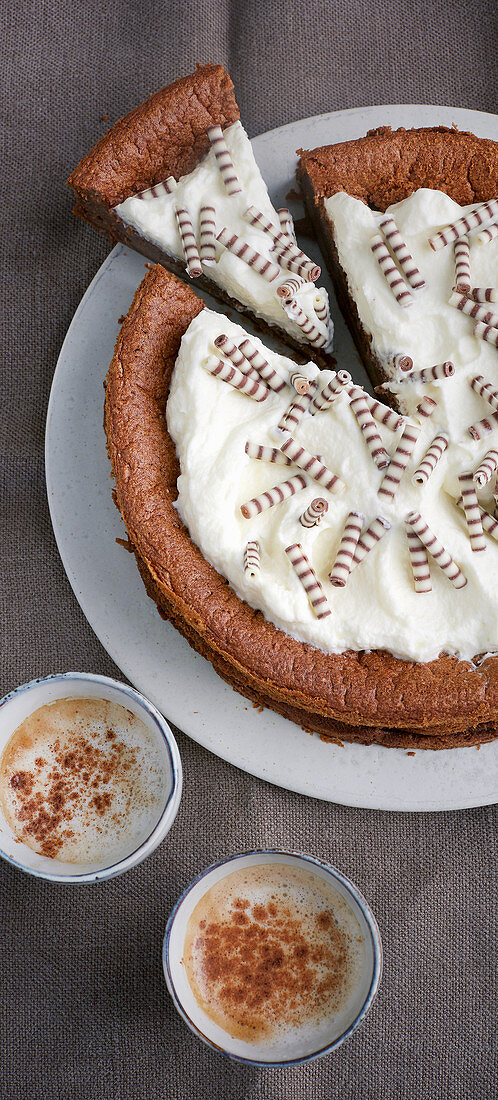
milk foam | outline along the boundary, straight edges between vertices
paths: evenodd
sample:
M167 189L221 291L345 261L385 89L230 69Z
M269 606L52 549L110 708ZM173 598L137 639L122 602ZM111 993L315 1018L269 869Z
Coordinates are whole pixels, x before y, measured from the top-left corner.
M358 921L350 905L334 887L311 871L282 864L266 864L241 869L221 878L199 901L188 921L184 947L184 959L187 976L197 1002L212 1020L234 1037L249 1042L292 1047L296 1042L320 1045L326 1042L331 1019L347 1013L362 977L365 963L365 944ZM294 1001L299 1020L292 1019L292 993L283 1001L276 997L276 1005L268 1000L268 1008L262 1007L261 1012L249 1010L245 1020L237 1013L231 1014L226 1011L218 986L205 976L203 937L215 925L226 926L240 911L257 924L268 929L269 952L281 934L284 956L287 949L284 913L290 913L311 952L322 945L333 945L338 932L346 954L344 975L337 989L329 990L316 999L313 989L308 999L297 994ZM317 961L314 965L316 986L332 973L329 966ZM317 916L333 913L333 933L317 928ZM266 921L260 915L262 906L267 913L273 904L277 912ZM270 962L268 972L271 985L272 973ZM240 1012L244 1013L242 992ZM279 919L283 927L283 933L279 933Z
M112 864L130 854L150 835L158 820L164 804L165 775L158 746L152 734L142 721L121 705L102 699L62 699L38 709L21 724L9 740L0 761L0 803L7 821L17 837L36 852L72 864Z

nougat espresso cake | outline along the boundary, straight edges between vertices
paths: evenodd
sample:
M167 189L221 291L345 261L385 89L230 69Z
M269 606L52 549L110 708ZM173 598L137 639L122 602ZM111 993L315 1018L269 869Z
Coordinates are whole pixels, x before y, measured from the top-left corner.
M229 78L221 67L207 66L158 93L115 125L82 161L69 180L77 197L76 214L166 266L154 265L141 284L121 330L106 384L105 425L118 502L147 591L162 612L236 690L328 739L396 746L442 748L491 741L498 732L498 634L496 476L498 464L498 304L496 300L496 145L452 130L380 132L358 142L302 154L299 177L349 325L378 393L371 397L330 354L333 332L327 295L319 286L320 268L297 244L289 211L274 210L242 127ZM277 330L300 360L276 353L225 315L211 310L174 273L250 314L262 329Z
M330 318L327 292L319 286L321 268L297 246L291 214L286 207L275 211L257 165L248 136L242 126L230 78L221 66L207 65L153 94L147 101L119 120L82 160L68 181L76 197L74 212L116 241L124 242L242 312L248 312L262 329L278 333L297 351L323 365L329 365L333 331Z

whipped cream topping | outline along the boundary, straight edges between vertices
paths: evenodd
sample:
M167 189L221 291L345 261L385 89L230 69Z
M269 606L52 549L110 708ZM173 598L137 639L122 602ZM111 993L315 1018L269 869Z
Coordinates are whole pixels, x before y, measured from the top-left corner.
M448 304L455 281L455 257L452 243L435 253L427 242L434 229L452 222L474 208L461 207L443 192L421 188L406 199L388 208L427 284L423 290L413 292L413 303L408 309L399 306L370 248L371 237L377 232L381 215L371 210L361 201L341 192L325 200L326 212L332 224L340 263L347 276L350 292L356 303L361 322L372 337L373 349L392 381L391 387L403 412L414 414L423 394L439 403L430 421L435 436L437 429L444 429L455 443L464 436L468 425L486 416L490 409L470 388L469 379L479 373L498 387L498 357L496 348L473 335L474 320ZM398 388L395 381L399 376L390 359L395 352L411 355L416 370L451 361L457 369L452 377L422 387L407 385ZM474 234L469 237L472 287L493 287L497 285L498 265L498 238L489 243L479 245ZM498 434L492 434L486 448L498 445Z
M498 543L486 535L486 552L472 553L464 516L448 493L458 494L457 473L476 468L495 436L474 444L469 436L449 446L425 487L412 484L411 477L438 430L433 419L412 418L422 428L411 460L391 504L377 494L384 473L374 466L346 392L326 411L306 416L294 433L297 440L343 479L347 489L334 495L312 480L305 490L247 521L241 514L240 504L299 472L297 466L283 466L250 459L245 453L245 441L275 447L275 427L294 396L290 387L258 403L209 374L203 365L214 358L213 339L223 331L237 344L246 334L240 326L206 309L191 324L183 337L173 376L167 408L168 427L180 461L177 509L191 536L209 562L227 579L237 594L283 631L324 651L385 649L403 658L427 662L445 651L466 659L498 648L498 594L494 580L498 566ZM460 566L469 583L458 592L432 561L431 565L432 591L424 595L415 593L403 520L410 510L418 509ZM328 579L349 510L363 511L368 522L382 514L393 527L352 573L345 588L333 588ZM331 611L329 617L317 621L284 550L294 542L300 542L325 590ZM315 528L304 528L298 518L316 496L325 497L329 506L325 519ZM255 538L261 546L261 568L252 579L243 570L245 543ZM254 336L250 339L285 380L296 365L268 349ZM467 405L462 424L486 415L487 405L475 397L467 383L462 391ZM401 435L377 424L387 451L392 455ZM480 355L479 341L470 338L475 357ZM429 388L419 386L418 401ZM450 357L446 346L438 361Z
M201 206L207 203L215 207L216 234L225 226L267 259L276 263L269 236L257 226L251 225L241 216L249 205L255 206L280 230L279 218L270 200L267 189L255 160L250 141L239 121L224 131L223 135L242 189L241 193L228 195L212 149L193 171L181 178L173 192L143 199L133 196L114 208L124 222L171 256L182 261L184 256L175 215L175 206L184 206L188 210L198 242L200 212ZM248 305L254 314L285 331L297 341L307 344L301 329L286 312L276 291L293 273L283 269L280 276L270 283L232 252L216 243L216 263L204 266L204 274L223 289L232 298ZM304 281L295 294L295 299L303 311L313 322L320 333L327 337L327 348L332 345L333 328L317 317L315 310L317 293L321 302L328 302L327 291Z

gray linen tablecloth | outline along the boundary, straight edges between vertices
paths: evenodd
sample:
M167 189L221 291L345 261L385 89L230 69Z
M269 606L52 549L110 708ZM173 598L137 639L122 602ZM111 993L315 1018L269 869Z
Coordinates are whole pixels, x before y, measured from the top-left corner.
M115 882L80 889L39 883L2 863L0 871L0 1098L11 1100L163 1100L167 1098L342 1098L395 1100L476 1098L496 1096L493 1074L494 833L491 809L415 816L355 810L309 800L253 779L207 753L177 731L186 776L181 810L169 838L146 863ZM158 87L191 70L196 61L219 60L231 71L244 122L251 134L318 112L381 102L429 102L494 110L495 33L493 0L375 3L371 0L198 2L4 0L2 128L4 160L2 189L5 358L1 394L2 693L35 676L74 668L121 677L86 622L65 576L51 530L45 492L43 460L44 421L52 374L63 337L79 300L109 250L106 241L72 217L64 181L75 163L112 121ZM197 1042L177 1016L165 988L160 965L161 940L170 908L191 877L219 856L258 845L286 845L326 857L358 884L378 916L385 947L385 974L377 1002L362 1029L334 1055L312 1066L290 1071L256 1071L230 1064Z

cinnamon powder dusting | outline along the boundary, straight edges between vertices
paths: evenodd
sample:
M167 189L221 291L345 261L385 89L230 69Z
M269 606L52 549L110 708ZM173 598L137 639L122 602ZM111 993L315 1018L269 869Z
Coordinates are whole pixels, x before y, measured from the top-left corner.
M351 989L354 949L352 938L338 920L335 898L321 887L317 891L308 880L317 877L301 871L295 872L285 868L271 867L272 881L262 884L261 871L269 878L266 868L250 868L240 894L228 896L226 884L213 896L203 899L190 919L184 954L187 974L197 1000L212 1019L236 1037L251 1041L269 1040L276 1031L316 1024L337 1011Z
M150 792L139 773L143 760L143 735L149 736L143 723L123 707L102 699L67 699L40 708L21 724L10 739L0 761L0 801L6 817L17 837L43 856L75 862L99 858L91 846L106 848L125 830L129 830L128 820L134 809L143 811L150 802ZM119 737L114 726L119 723ZM152 773L150 787L155 785Z

